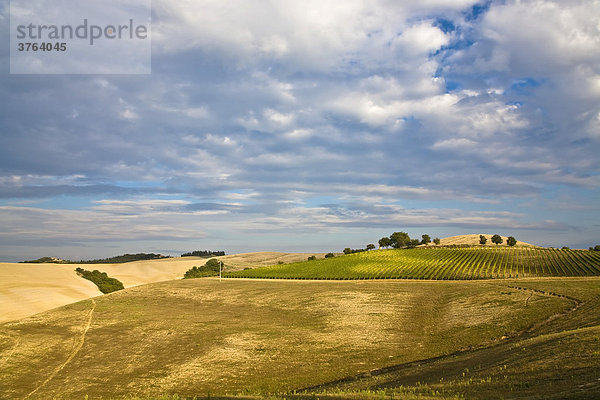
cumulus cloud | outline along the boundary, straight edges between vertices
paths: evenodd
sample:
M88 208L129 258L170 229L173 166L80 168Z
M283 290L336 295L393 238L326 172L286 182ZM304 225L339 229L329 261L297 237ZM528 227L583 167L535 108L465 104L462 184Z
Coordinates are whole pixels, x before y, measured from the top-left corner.
M346 229L400 226L444 227L457 233L487 226L540 233L568 229L574 217L580 230L599 222L543 209L544 200L557 190L578 191L583 202L597 196L600 186L600 68L599 1L560 2L548 0L479 2L474 0L405 2L383 0L250 2L168 1L153 1L153 74L149 76L0 76L3 112L0 121L0 198L5 208L1 220L14 237L27 236L17 225L38 218L76 232L83 229L84 223L67 222L67 218L101 224L99 232L116 241L124 228L117 215L132 217L139 226L122 237L142 240L145 226L158 237L161 230L174 240L197 236L215 241L241 229L247 232L295 232L298 236L315 228L334 235ZM184 224L178 234L168 224ZM520 216L501 214L518 208ZM30 219L10 219L13 212ZM8 31L7 18L3 18L0 27ZM34 202L19 210L21 202Z

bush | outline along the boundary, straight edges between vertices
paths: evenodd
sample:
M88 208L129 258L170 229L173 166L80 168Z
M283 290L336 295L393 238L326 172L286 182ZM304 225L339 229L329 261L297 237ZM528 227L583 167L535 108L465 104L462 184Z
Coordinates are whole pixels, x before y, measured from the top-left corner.
M213 258L207 261L204 266L199 267L195 266L188 270L184 275L184 279L196 278L214 276L218 276L221 268L221 261Z
M334 254L330 252L331 253L328 253L323 257L327 258L331 258L335 256Z
M309 256L307 260L310 261L316 260L316 256L312 255L314 256Z
M98 288L101 292L105 294L124 289L123 283L114 278L110 278L105 272L101 272L97 270L89 271L78 267L75 271L81 276L85 279L92 281Z

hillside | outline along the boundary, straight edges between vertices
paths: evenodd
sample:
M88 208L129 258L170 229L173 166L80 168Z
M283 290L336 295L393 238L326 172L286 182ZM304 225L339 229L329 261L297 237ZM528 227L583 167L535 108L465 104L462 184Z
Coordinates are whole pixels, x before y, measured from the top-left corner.
M18 319L57 307L100 295L102 295L94 283L77 276L73 267L54 264L24 264L0 263L0 322Z
M251 253L244 253L215 257L224 263L226 267L226 270L232 271L239 270L246 268L252 268L264 266L275 265L280 262L285 263L291 263L305 261L311 256L315 256L318 258L323 258L326 253L296 253L274 252L253 252Z
M444 246L455 245L476 245L480 246L480 235L487 237L487 242L485 246L493 247L497 245L492 243L491 238L494 234L469 234L467 235L461 235L444 238L440 240L440 245ZM516 246L527 247L537 247L537 246L524 242L517 240ZM499 235L502 237L503 241L499 246L506 246L507 241L508 237L503 236Z
M76 275L75 268L91 269L88 264L20 263L0 263L0 322L23 318L34 314L102 294L93 283ZM92 268L106 273L111 277L119 280L127 287L182 278L185 272L194 266L203 265L207 259L195 257L178 257L128 262L123 264L94 264ZM310 254L301 254L265 252L263 253L251 253L219 257L225 262L227 271L239 270L249 266L270 265L282 260L287 262L305 260Z
M377 250L283 265L263 267L226 274L229 277L299 279L424 279L449 280L491 279L517 277L566 276L600 276L600 252L580 250L565 250L517 247L499 247L446 248L442 247L423 247L411 249Z
M135 287L60 308L25 319L0 325L0 398L48 399L55 398L165 399L176 393L182 397L295 398L319 398L344 399L419 398L471 399L494 398L598 398L600 362L596 349L600 338L600 281L596 278L541 279L461 282L405 281L359 281L345 282L224 280L208 278L165 282Z

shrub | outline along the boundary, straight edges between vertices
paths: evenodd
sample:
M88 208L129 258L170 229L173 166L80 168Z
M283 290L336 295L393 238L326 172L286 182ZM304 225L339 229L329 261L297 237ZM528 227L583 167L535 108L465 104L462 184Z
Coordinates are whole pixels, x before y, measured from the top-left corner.
M331 258L335 256L334 254L330 252L329 254L328 252L325 256L325 258Z
M316 260L316 256L312 255L314 256L309 256L308 259L308 261L311 261Z
M184 279L196 278L214 276L218 276L221 268L221 261L213 258L207 261L204 266L199 267L195 266L188 270L184 275Z
M124 289L123 283L114 278L110 278L105 272L101 272L97 270L89 271L78 267L75 271L81 276L85 279L92 281L98 288L101 292L105 294Z

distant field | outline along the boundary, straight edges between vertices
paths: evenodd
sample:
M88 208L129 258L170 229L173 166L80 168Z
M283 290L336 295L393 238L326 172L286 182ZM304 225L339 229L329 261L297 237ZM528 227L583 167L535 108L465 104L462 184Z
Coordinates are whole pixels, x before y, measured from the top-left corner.
M210 278L172 281L131 288L0 325L0 399L98 399L155 399L176 393L188 397L214 398L220 396L294 398L433 398L598 398L600 394L600 326L600 278L537 278L513 280L463 281L337 281L226 280Z
M414 279L459 280L528 277L600 276L600 252L581 250L565 250L519 247L514 248L504 247L472 247L470 248L423 248L392 250L378 250L284 265L277 265L230 273L228 277L303 279L389 279L393 278Z
M492 234L469 234L467 235L461 235L443 238L442 238L439 244L443 246L452 245L480 245L480 235L482 235L487 238L486 246L494 247L496 246L491 239L493 235ZM517 241L516 246L521 247L537 247L537 246L521 241ZM501 246L506 246L507 241L508 237L500 235L503 240Z
M203 266L207 258L191 257L179 257L129 262L121 264L88 264L20 263L0 263L0 323L29 316L44 311L102 294L94 284L78 276L74 270L79 267L105 272L112 278L116 278L128 287L169 280L181 279L186 271L194 266ZM310 255L323 256L317 253L293 253L261 252L215 257L223 260L227 271L236 271L244 268L276 264L280 261L289 262L304 260Z

